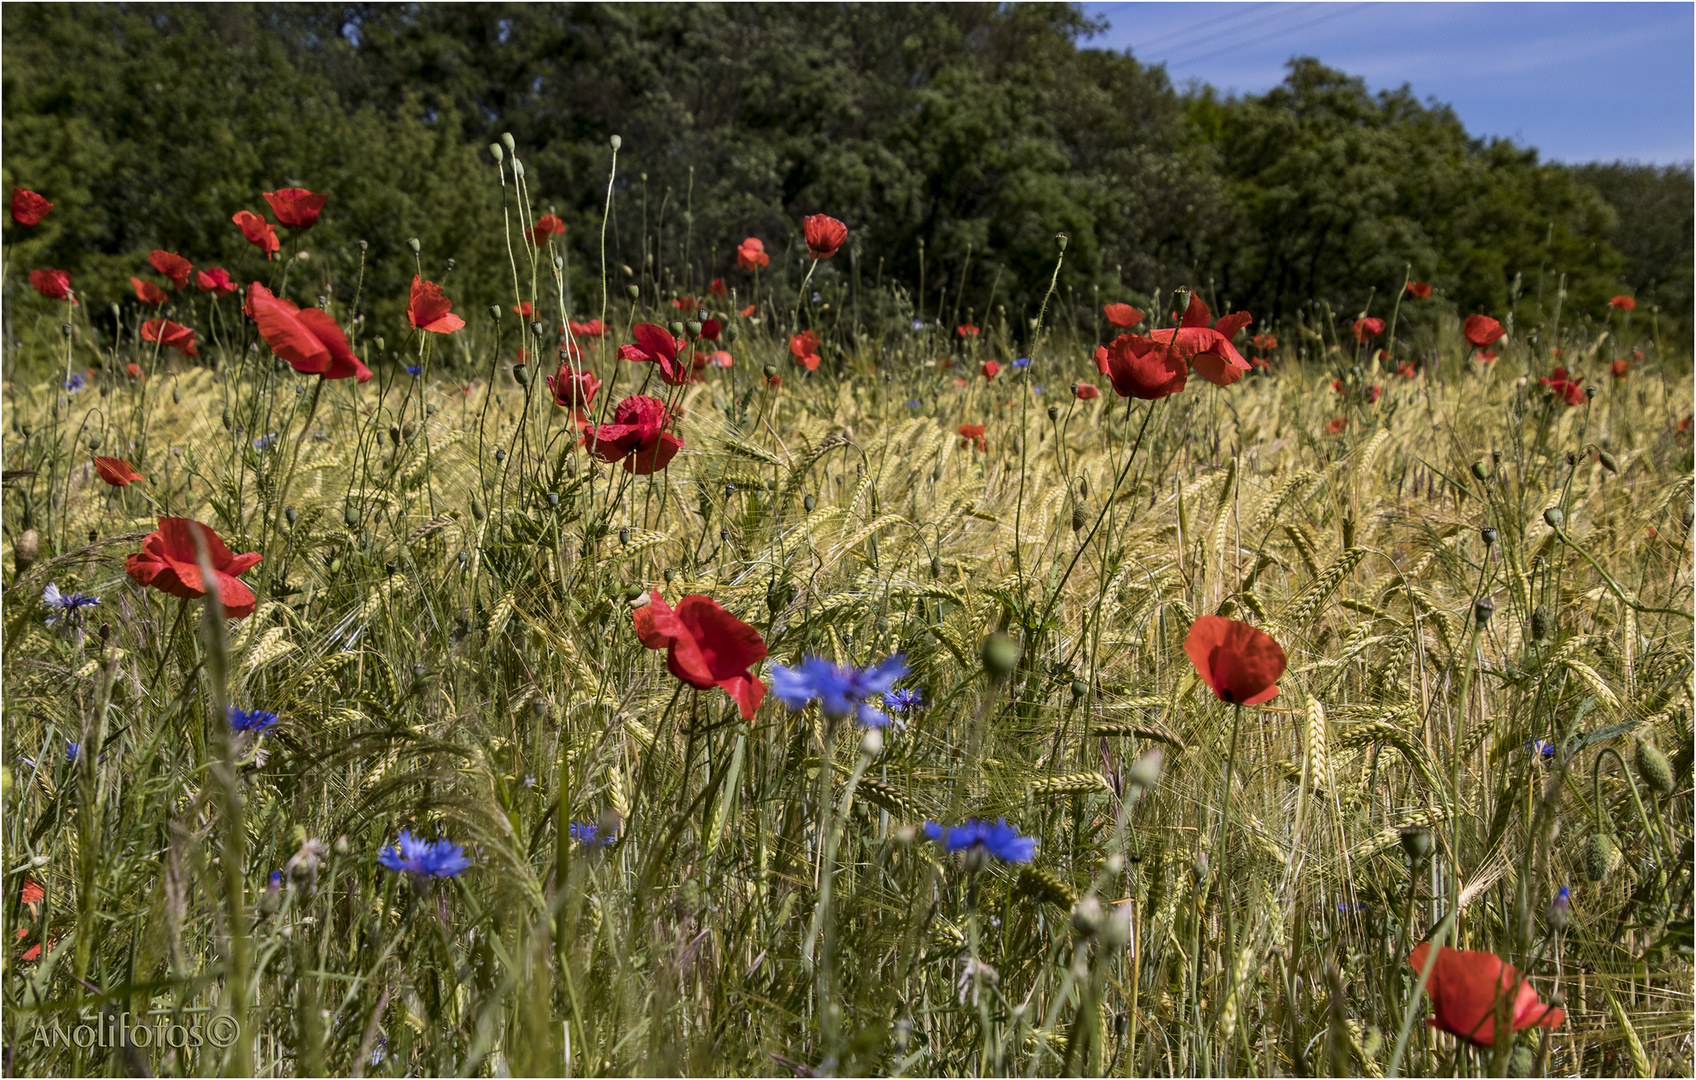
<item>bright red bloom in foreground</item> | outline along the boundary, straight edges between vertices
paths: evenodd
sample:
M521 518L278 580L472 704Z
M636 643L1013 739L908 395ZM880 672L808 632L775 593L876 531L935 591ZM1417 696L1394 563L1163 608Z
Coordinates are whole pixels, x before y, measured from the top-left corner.
M756 237L748 237L737 247L737 263L745 270L752 271L769 265L770 256L765 252L763 242Z
M1611 306L1617 309L1628 311L1634 310L1636 304L1635 299L1626 295L1616 295L1609 302Z
M652 362L658 365L662 381L671 386L684 386L692 380L692 370L689 364L678 362L679 353L688 345L684 340L673 337L668 330L655 324L645 323L635 325L632 332L637 344L620 346L617 351L617 358L637 362Z
M846 238L848 229L844 223L830 216L820 214L804 217L804 236L811 255L814 259L829 258L835 255Z
M149 262L159 272L171 280L174 286L179 289L186 287L193 269L192 264L176 253L155 249L150 253Z
M451 313L452 301L443 295L440 285L415 275L411 288L408 310L410 324L417 329L441 333L449 333L464 327L465 323L462 318Z
M1623 359L1617 359L1612 362L1610 370L1613 378L1617 379L1623 379L1628 375L1629 369L1629 363Z
M1427 1024L1483 1047L1494 1046L1496 1001L1512 996L1509 1012L1513 1032L1533 1027L1553 1028L1565 1022L1566 1014L1562 1009L1542 1003L1527 979L1523 981L1517 969L1490 952L1458 950L1441 946L1425 988L1436 1014L1427 1020ZM1414 949L1408 959L1415 972L1422 972L1429 959L1431 944L1425 941Z
M152 305L159 305L165 303L168 298L164 291L154 284L132 277L131 281L137 297L141 302Z
M1237 381L1250 367L1229 340L1253 320L1248 312L1237 312L1223 316L1214 324L1209 309L1197 294L1192 293L1179 327L1153 331L1150 339L1167 347L1168 353L1177 358L1215 385L1228 386Z
M1074 395L1077 400L1092 400L1100 397L1099 389L1093 384L1079 382L1073 386Z
M262 284L255 282L249 286L247 306L264 339L274 352L300 373L321 375L326 379L356 378L361 383L368 381L373 375L352 352L345 334L330 315L318 309L301 309L289 301L274 296Z
M286 227L305 230L315 225L328 198L328 194L314 193L304 188L286 188L263 194L279 222Z
M974 325L968 324L963 324L957 330L958 334L963 337L976 338L980 333L980 328Z
M273 259L280 248L280 243L276 235L274 227L260 216L244 209L233 215L231 220L240 228L245 238L263 251L268 259Z
M28 279L31 285L38 293L55 300L63 300L71 297L71 277L67 272L56 269L39 269L30 272Z
M997 361L989 360L981 366L980 371L983 377L987 381L993 381L999 373L1001 366Z
M708 291L712 293L716 298L722 299L727 296L729 290L722 278L714 278L708 287Z
M1258 704L1272 699L1278 692L1277 681L1285 671L1287 660L1283 649L1273 638L1249 624L1213 615L1199 617L1192 625L1184 646L1198 673L1219 699L1234 704Z
M1406 291L1412 296L1417 299L1425 299L1429 298L1432 292L1432 287L1427 282L1409 282L1406 286Z
M1475 313L1466 318L1463 329L1466 340L1477 348L1483 348L1493 344L1505 335L1505 331L1499 322L1493 318Z
M566 231L565 223L557 215L549 213L543 215L537 219L535 224L526 234L527 241L533 246L541 246L547 243L548 238L552 235L563 235Z
M632 613L637 637L646 648L667 650L667 667L673 675L696 689L723 688L739 707L742 718L751 721L767 689L749 670L766 657L768 649L757 630L733 616L709 597L698 595L685 596L674 611L663 599L658 589L651 592L649 603Z
M964 424L959 426L958 433L961 437L961 448L965 448L970 445L981 451L987 452L988 448L987 439L985 433L985 426L981 424L975 425Z
M199 271L196 275L196 285L199 290L205 292L214 292L219 296L224 296L236 292L240 286L231 279L228 271L222 268L213 268L208 271Z
M186 356L198 356L194 330L169 320L150 320L142 324L140 337L143 341L158 342L174 349Z
M813 330L807 329L791 337L789 344L790 351L798 363L810 371L816 371L821 361L818 351L820 347L820 339Z
M1362 318L1356 320L1353 325L1353 336L1357 342L1363 343L1377 336L1383 332L1385 325L1383 319L1373 318Z
M158 530L144 538L142 551L128 557L126 568L129 576L144 587L150 586L182 599L203 597L210 591L216 591L228 617L239 618L252 614L255 606L255 594L237 578L263 559L259 553L234 555L211 528L191 519L176 517L160 517ZM212 582L203 581L197 547L197 535L204 542L213 576Z
M626 471L636 475L647 475L666 467L684 444L683 440L664 431L672 417L661 400L647 395L633 395L622 400L615 409L612 423L602 425L585 433L585 444L591 453L607 463L622 462Z
M1104 306L1103 311L1109 323L1122 329L1128 329L1135 326L1144 318L1144 314L1128 304L1122 303L1111 303Z
M135 472L132 466L127 460L114 457L96 457L92 459L99 477L111 486L122 487L136 481L146 481L146 477Z
M602 383L593 372L574 369L567 363L562 363L556 375L547 377L547 383L557 406L576 409L588 409Z
M1570 378L1564 365L1554 369L1549 376L1540 377L1540 384L1551 389L1570 406L1582 404L1585 399L1585 393L1579 385L1584 381L1583 377Z
M25 189L14 187L11 195L10 208L11 217L15 223L29 227L36 226L52 210L54 205L35 192Z
M601 319L593 319L586 322L567 321L570 331L573 335L593 337L603 336L609 331Z
M1326 429L1328 434L1340 434L1346 427L1346 418L1338 417L1329 422Z
M1144 400L1156 400L1185 389L1188 367L1183 360L1151 339L1133 334L1121 334L1110 345L1096 348L1095 362L1099 372L1111 379L1116 393L1122 397L1133 397Z

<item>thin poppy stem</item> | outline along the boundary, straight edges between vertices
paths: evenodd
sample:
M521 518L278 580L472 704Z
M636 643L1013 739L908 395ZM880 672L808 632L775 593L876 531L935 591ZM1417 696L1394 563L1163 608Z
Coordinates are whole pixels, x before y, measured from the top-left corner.
M1234 975L1235 935L1233 907L1231 901L1231 880L1229 870L1228 830L1230 826L1232 794L1234 779L1234 763L1238 745L1242 704L1233 705L1231 736L1226 762L1224 795L1222 800L1221 823L1218 844L1218 869L1221 897L1226 923L1226 935L1223 964L1226 982L1221 1000L1228 1003L1232 990L1231 981Z

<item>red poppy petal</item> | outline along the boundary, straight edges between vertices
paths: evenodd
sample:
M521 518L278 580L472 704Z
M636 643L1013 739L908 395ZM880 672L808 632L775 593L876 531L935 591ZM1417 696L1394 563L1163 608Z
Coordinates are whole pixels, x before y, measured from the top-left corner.
M1208 307L1196 293L1192 293L1188 305L1180 323L1181 327L1188 328L1194 327L1205 328L1209 327L1211 323L1211 314Z
M633 612L634 625L639 639L646 648L658 650L668 648L676 636L683 632L674 611L663 599L658 589L650 592L650 602Z
M752 720L766 692L766 686L752 675L743 673L719 681L718 685L739 705L741 717L746 721Z
M719 679L745 671L765 658L768 648L755 628L743 622L706 596L688 596L678 606L678 617L699 643L711 669Z
M1232 338L1245 327L1252 322L1253 316L1247 312L1235 312L1220 318L1214 328L1219 334L1227 340Z

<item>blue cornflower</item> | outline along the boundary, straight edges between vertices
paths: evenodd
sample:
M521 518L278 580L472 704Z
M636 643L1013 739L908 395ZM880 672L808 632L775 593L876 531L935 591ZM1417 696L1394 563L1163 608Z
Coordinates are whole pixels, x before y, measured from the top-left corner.
M1527 743L1527 748L1539 755L1545 760L1552 760L1556 754L1556 748L1553 742L1539 739Z
M423 370L422 365L408 365L405 370L408 374L415 377L421 374Z
M87 385L87 380L83 374L75 374L62 384L65 389L71 393L75 393Z
M455 877L471 866L471 860L463 853L463 848L444 839L426 841L413 837L408 830L402 829L396 845L383 848L378 857L379 864L393 871L407 873L419 878L430 877Z
M263 450L267 449L276 443L278 437L276 433L270 433L254 440L253 445L255 449Z
M916 317L912 322L912 329L916 332L923 331L925 328L925 324L923 320Z
M836 719L853 718L866 727L882 727L891 722L885 714L866 703L868 699L890 692L895 681L909 672L903 657L897 654L870 668L840 667L818 656L805 657L795 669L775 664L772 669L772 692L791 710L800 712L811 700L818 700L827 716Z
M279 722L279 715L273 712L258 710L244 711L228 705L227 714L232 731L239 733L250 732L256 735L265 733Z
M572 823L569 827L570 838L588 847L607 846L617 841L616 831L609 830L603 835L598 825L593 823Z
M80 753L79 743L67 740L66 747L66 759L68 764L76 764Z
M1029 357L1019 357L1014 360L1012 366L1016 369L1021 369L1029 367L1032 361Z
M901 688L889 692L884 695L884 703L887 708L901 716L905 716L923 707L924 703L921 692L915 689Z
M933 822L926 822L924 828L926 835L950 853L965 851L984 851L1002 861L1022 863L1032 861L1037 841L1033 838L1022 836L1002 818L993 823L973 818L954 828L945 828Z
M1557 896L1548 909L1546 917L1551 925L1557 930L1565 929L1570 919L1570 900L1568 887L1562 885Z
M47 626L56 626L61 618L72 617L69 621L75 621L74 615L82 608L97 605L102 602L97 598L76 593L63 594L57 589L56 584L50 583L43 592L43 603L49 609L45 621Z

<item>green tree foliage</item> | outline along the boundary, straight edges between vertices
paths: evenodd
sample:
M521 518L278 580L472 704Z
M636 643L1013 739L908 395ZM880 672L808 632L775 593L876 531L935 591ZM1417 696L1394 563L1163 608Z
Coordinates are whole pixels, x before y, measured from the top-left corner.
M1640 304L1654 304L1681 321L1681 331L1688 337L1692 297L1692 267L1696 260L1696 247L1693 243L1693 177L1690 165L1661 167L1624 162L1581 166L1576 170L1578 177L1601 193L1617 212L1617 221L1605 238L1628 262L1623 279Z

